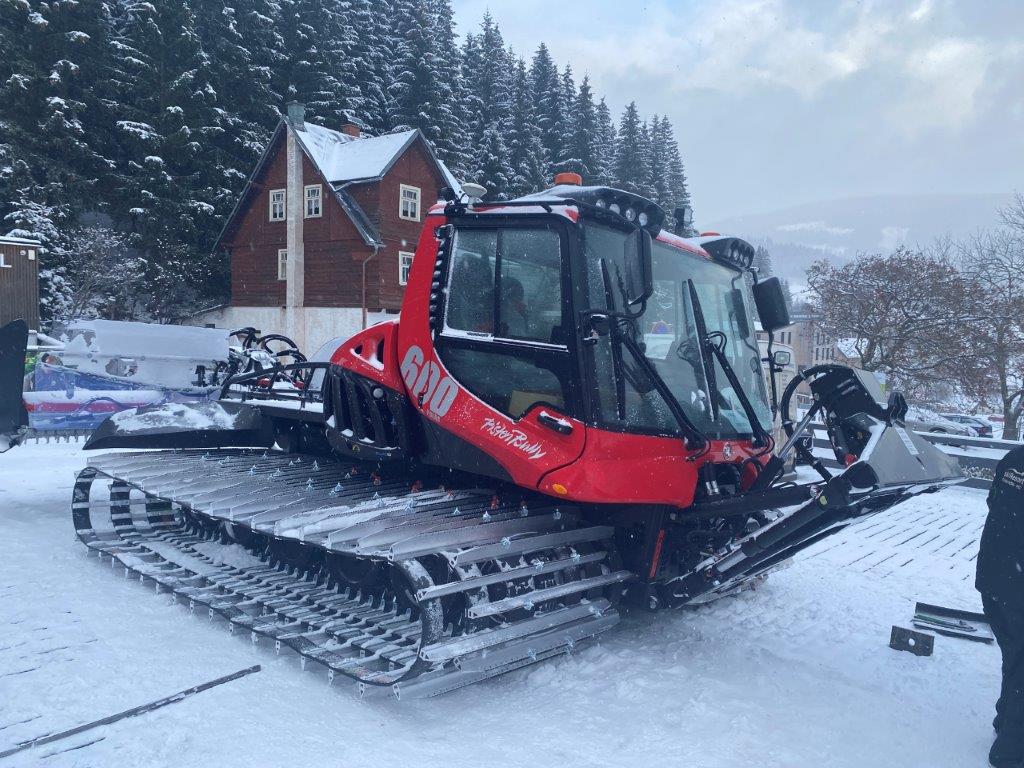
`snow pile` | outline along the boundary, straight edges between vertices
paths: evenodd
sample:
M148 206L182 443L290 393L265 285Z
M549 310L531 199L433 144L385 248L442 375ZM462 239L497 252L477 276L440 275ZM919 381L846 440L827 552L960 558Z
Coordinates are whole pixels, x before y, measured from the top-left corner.
M166 403L158 406L126 410L112 415L109 420L121 431L134 433L172 428L177 429L218 429L229 430L233 428L236 422L237 415L230 413L219 403L211 402L193 404Z
M257 557L249 553L245 548L238 544L222 545L217 542L205 542L195 546L195 550L201 554L209 557L214 565L226 565L242 569L248 569L265 567L266 564Z
M100 320L75 321L68 328L64 349L58 353L62 365L86 373L116 377L163 387L187 388L193 386L196 379L196 367L200 365L211 371L218 362L226 362L228 358L228 331L221 329Z

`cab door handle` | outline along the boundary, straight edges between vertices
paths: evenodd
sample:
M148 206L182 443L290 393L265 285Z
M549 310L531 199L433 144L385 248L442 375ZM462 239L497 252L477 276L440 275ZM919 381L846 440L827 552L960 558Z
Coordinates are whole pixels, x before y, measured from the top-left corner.
M568 420L551 415L545 411L541 411L538 415L538 422L543 425L561 434L566 435L571 434L573 430L573 426Z

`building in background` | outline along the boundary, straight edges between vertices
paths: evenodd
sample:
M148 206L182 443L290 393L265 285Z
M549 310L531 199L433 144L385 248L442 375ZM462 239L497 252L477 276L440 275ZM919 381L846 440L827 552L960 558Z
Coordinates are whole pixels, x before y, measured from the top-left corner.
M40 246L39 241L9 236L0 236L0 326L19 318L25 320L33 331L38 330L40 321L39 268L38 254Z
M792 364L780 376L780 393L794 376L816 365L831 363L849 364L841 355L835 339L826 333L820 326L820 319L812 313L797 311L790 316L793 322L788 326L775 332L774 337L774 350L786 349L792 352ZM767 334L762 331L757 331L763 352L766 356L767 344ZM810 396L810 390L805 381L796 390L799 396Z
M332 338L347 336L399 310L424 216L446 185L458 189L457 183L418 129L375 137L364 137L356 125L344 125L339 132L305 121L303 105L290 104L221 233L217 247L229 253L231 269L231 303L190 318L191 323L233 328L252 326L264 332L284 333L310 353Z
M836 361L844 365L854 368L862 368L862 360L856 348L856 339L850 338L839 339L836 343ZM876 373L876 377L880 374Z
M790 363L779 370L776 377L777 395L780 399L783 392L795 376L797 370L792 348L787 340L790 335L789 327L776 332L772 348L773 353L781 351L790 353ZM768 355L768 342L767 333L758 328L757 336L762 359L766 359ZM770 375L767 363L764 363L763 368L766 390L771 395L771 386Z

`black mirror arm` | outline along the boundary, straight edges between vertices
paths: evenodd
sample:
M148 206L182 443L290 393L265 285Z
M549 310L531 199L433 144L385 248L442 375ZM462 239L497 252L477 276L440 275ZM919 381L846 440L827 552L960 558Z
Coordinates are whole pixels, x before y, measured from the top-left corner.
M768 364L771 402L771 409L773 424L779 412L778 398L777 377L778 369L775 364L773 351L774 339L774 332L768 331L767 357L766 360Z

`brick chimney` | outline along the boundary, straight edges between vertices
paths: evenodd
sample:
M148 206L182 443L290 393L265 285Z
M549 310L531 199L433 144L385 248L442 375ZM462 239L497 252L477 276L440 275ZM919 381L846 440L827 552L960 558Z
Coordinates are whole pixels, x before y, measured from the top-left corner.
M286 104L286 114L289 122L295 130L304 131L305 127L304 117L305 115L305 105L296 101L291 101Z
M353 123L346 123L341 126L341 132L344 134L354 138L360 138L361 134L361 130L359 126Z

